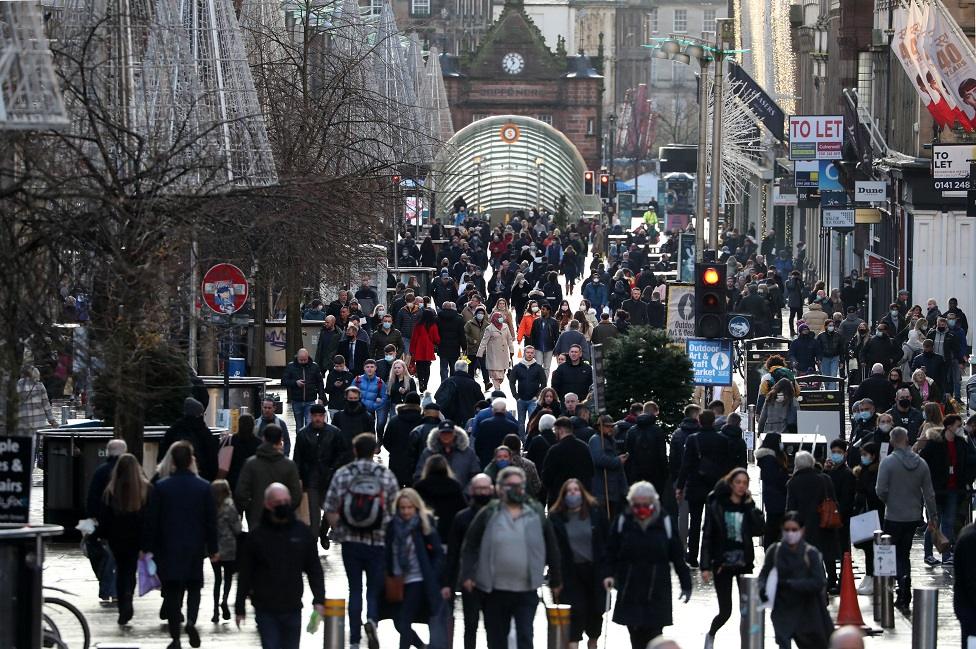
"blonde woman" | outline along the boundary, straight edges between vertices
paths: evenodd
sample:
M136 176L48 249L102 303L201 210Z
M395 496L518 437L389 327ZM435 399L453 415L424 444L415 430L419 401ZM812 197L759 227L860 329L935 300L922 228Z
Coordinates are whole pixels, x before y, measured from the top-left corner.
M386 528L385 560L388 588L386 594L387 600L392 599L389 584L395 584L398 591L402 586L402 596L398 611L394 615L395 626L400 635L399 649L425 646L411 627L411 623L426 599L431 612L428 624L430 633L429 645L436 647L446 646L448 610L440 588L445 553L431 513L417 491L410 488L400 490L394 500L396 513Z
M402 360L395 360L392 364L386 387L389 397L387 401L388 403L387 413L395 411L396 406L402 404L407 393L417 391L418 385L417 380L410 375L407 364ZM383 420L385 423L386 417L384 414Z
M136 584L136 572L145 512L151 487L136 457L128 453L121 455L113 468L110 480L102 496L101 506L97 516L99 524L98 531L100 536L107 541L116 563L116 585L118 601L118 625L127 625L133 615L133 595Z
M502 313L513 337L516 335L516 329L514 323L514 319L508 302L504 297L499 297L496 301L492 313L497 312Z
M476 356L483 359L484 366L488 371L494 389L499 390L504 380L505 374L511 365L512 356L514 352L514 335L506 324L502 313L496 311L491 314L489 326L485 330Z

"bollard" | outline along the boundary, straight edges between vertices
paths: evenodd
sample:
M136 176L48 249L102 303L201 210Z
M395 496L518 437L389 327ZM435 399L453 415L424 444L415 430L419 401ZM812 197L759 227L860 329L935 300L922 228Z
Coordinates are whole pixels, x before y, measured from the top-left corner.
M741 575L737 577L740 596L740 608L741 616L740 629L741 645L742 649L763 649L765 634L764 628L765 624L765 610L762 605L758 578L754 576Z
M70 406L61 406L61 425L63 426L68 424L69 419L71 419L71 410Z
M880 578L881 593L879 602L880 608L880 623L883 628L890 629L894 628L894 592L895 577L885 576ZM892 537L887 534L883 534L879 544L881 546L890 546L892 543Z
M324 605L325 609L324 626L324 634L323 649L344 649L345 645L345 599L326 599Z
M546 607L547 618L548 622L548 640L547 649L566 649L569 641L570 631L570 623L571 605L554 604Z
M881 595L882 585L881 578L876 574L872 577L873 583L873 593L872 597L873 609L873 618L875 622L880 622L881 618ZM873 543L875 550L880 543L883 535L883 530L875 530L873 534ZM872 565L872 572L874 572L874 566Z
M752 446L747 455L747 461L751 464L755 464L755 451L758 447L759 442L755 424L756 423L755 408L754 403L747 406L747 420L746 434L752 436Z
M939 592L937 588L929 587L920 587L913 589L914 603L912 610L912 649L937 649L937 633L938 621L937 616Z

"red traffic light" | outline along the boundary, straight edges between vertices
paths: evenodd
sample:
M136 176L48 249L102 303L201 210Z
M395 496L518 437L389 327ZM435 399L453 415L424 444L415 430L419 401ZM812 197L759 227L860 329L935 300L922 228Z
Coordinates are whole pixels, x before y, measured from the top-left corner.
M609 174L601 174L600 180L601 184L609 184L610 178Z
M592 180L593 178L593 172L589 171L585 172L585 179L588 180Z
M704 284L709 286L713 286L717 285L720 281L720 277L718 272L714 267L709 267L704 270L702 277Z
M391 179L393 184L395 185L399 185L401 180L401 176L399 175L393 175Z

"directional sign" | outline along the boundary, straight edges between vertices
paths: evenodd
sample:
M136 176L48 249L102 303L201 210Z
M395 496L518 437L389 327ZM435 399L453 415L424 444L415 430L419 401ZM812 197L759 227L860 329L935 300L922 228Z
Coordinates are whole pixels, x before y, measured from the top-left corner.
M694 384L704 386L720 386L732 384L732 344L730 339L709 339L691 338L686 341L686 352L693 366Z
M237 267L231 264L221 263L210 268L203 277L202 292L203 298L208 307L215 312L229 315L237 312L245 305L249 292L248 282L242 271Z

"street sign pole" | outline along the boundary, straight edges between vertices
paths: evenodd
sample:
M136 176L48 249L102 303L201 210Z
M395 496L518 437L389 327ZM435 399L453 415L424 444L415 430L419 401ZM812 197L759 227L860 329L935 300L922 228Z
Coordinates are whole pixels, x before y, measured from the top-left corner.
M201 293L206 304L215 314L213 322L223 327L219 340L220 354L224 362L223 375L223 410L229 409L230 377L229 367L233 344L231 316L242 308L247 302L249 291L249 284L242 271L232 264L222 263L211 267L204 275Z

